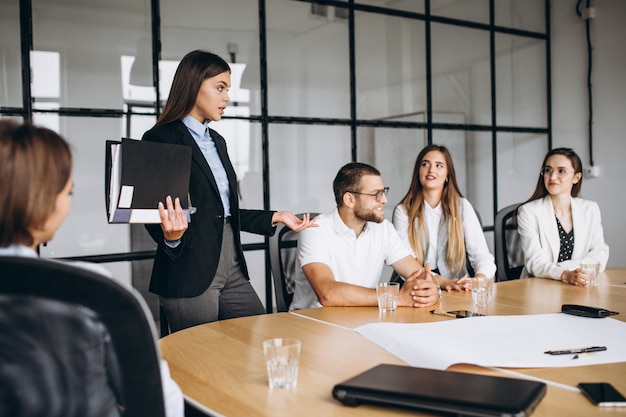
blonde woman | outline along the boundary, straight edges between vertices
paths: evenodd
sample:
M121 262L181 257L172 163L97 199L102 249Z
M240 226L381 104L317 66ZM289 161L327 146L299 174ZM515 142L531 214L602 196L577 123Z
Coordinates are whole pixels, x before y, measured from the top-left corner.
M434 278L442 289L460 291L469 289L469 272L467 266L468 259L476 277L494 278L496 268L493 255L489 251L480 222L471 204L462 195L458 188L452 157L446 147L432 144L424 148L417 157L409 190L394 210L393 224L405 242L412 250L417 261L424 265L430 264Z

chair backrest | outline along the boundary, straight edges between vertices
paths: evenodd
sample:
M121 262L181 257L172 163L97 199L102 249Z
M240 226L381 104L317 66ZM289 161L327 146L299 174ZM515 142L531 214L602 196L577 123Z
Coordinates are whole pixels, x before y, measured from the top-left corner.
M125 407L124 416L152 416L165 417L165 412L159 367L159 357L156 344L156 329L145 301L130 289L111 279L94 272L63 263L43 259L14 257L0 257L0 294L6 299L18 297L39 298L48 302L85 307L95 314L108 332L119 367L121 378L122 395ZM74 341L70 338L66 344L71 347ZM63 318L59 316L58 322L61 327ZM0 345L7 342L0 336ZM5 321L12 318L4 316ZM42 348L49 349L50 345Z
M288 311L293 298L295 287L296 264L297 252L297 234L280 222L274 234L269 240L270 265L273 278L277 312L284 312ZM320 213L309 213L312 219ZM301 218L302 214L296 215Z
M517 229L516 214L517 209L521 203L517 203L508 206L498 211L495 217L494 224L495 254L497 270L497 281L503 281L520 278L521 272L524 265L524 260L520 237Z

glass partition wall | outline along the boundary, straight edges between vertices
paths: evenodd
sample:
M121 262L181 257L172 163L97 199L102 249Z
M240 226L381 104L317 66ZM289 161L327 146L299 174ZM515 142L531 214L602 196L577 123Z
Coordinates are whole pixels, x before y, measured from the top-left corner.
M213 125L226 139L240 185L242 207L324 213L335 207L331 182L340 166L355 159L378 167L390 189L387 218L408 188L416 155L428 143L446 144L452 152L461 190L478 211L491 246L493 218L498 209L526 199L531 194L542 155L551 147L549 0L358 0L326 1L257 0L0 0L0 117L31 121L57 130L71 142L75 157L73 210L53 241L40 249L43 257L83 259L100 263L141 290L157 315L156 297L146 291L155 246L141 226L108 225L104 203L104 141L126 137L138 138L153 125L167 98L173 74L180 59L192 49L207 49L222 56L233 65L231 101L223 120ZM267 239L259 235L243 234L252 282L268 310L272 311L272 288L267 256Z

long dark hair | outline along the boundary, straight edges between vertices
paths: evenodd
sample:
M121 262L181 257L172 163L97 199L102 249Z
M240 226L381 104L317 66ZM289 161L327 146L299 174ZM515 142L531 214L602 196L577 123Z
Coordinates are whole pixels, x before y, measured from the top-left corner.
M548 193L545 184L544 178L541 173L549 158L554 155L563 155L569 159L574 169L574 174L578 173L582 173L582 163L580 158L572 148L556 148L549 151L546 155L542 163L535 190L530 198L525 202L528 202L545 197ZM576 197L579 195L582 185L583 178L582 174L579 181L573 185L571 192L571 197Z
M443 154L448 172L441 196L441 203L443 214L448 224L448 241L446 257L446 263L452 272L458 273L466 263L464 239L462 229L462 221L459 206L459 199L463 197L459 190L452 158L448 149L441 145L431 144L422 149L416 158L411 183L408 191L400 202L406 208L409 227L408 231L409 241L418 261L423 264L425 249L422 245L426 242L427 232L423 216L424 204L423 186L420 181L419 171L423 160L428 152L437 151Z
M162 113L158 119L156 125L160 125L181 119L188 115L195 104L200 87L203 81L208 78L211 78L227 71L231 71L227 62L216 54L203 50L194 50L186 55L178 65L172 84L169 97Z

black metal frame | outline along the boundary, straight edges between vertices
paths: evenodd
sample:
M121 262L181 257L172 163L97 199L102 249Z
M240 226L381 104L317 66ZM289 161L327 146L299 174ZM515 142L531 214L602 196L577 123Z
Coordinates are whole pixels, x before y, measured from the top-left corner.
M326 5L348 9L350 86L350 119L291 117L269 114L268 109L266 14L266 0L258 0L259 22L261 113L247 118L233 117L261 124L263 180L263 208L270 209L270 195L269 124L341 125L350 127L352 160L357 160L357 129L364 126L375 127L426 129L428 144L432 143L433 129L491 132L493 195L493 215L498 211L498 189L497 166L498 133L538 133L548 135L547 150L552 148L551 42L550 35L550 0L545 0L545 34L495 25L495 0L490 0L489 24L431 15L431 0L424 0L424 14L357 3L353 0L344 1L326 0L293 0L306 3ZM425 25L427 109L425 122L406 122L357 119L356 102L355 11L360 11L423 21ZM462 125L433 122L432 107L432 75L431 26L433 22L483 30L490 32L491 98L491 125L468 124ZM497 125L496 94L495 33L501 33L544 40L546 44L547 104L547 128L504 126ZM135 114L147 115L132 110L106 109L64 108L56 110L33 110L31 93L30 52L33 48L32 0L19 0L21 36L23 108L0 107L0 115L21 115L27 121L31 121L33 112L53 112L64 116L128 118ZM154 104L155 115L159 115L161 111L158 64L161 55L160 0L151 0L152 36L152 70L157 99ZM120 254L80 257L80 259L98 262L129 261L150 258L154 252L132 252ZM269 262L268 241L267 237L263 244L244 245L244 250L265 250L266 303L269 312L272 308L272 292ZM494 228L487 224L486 230Z

